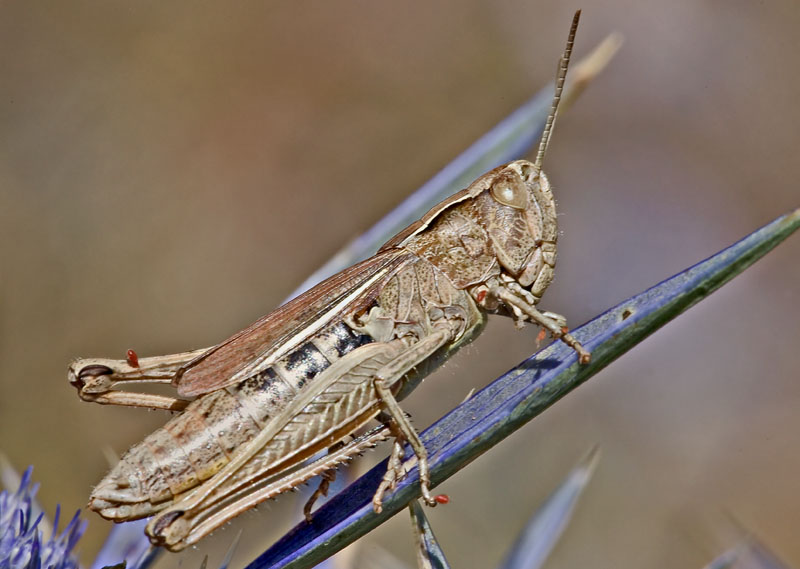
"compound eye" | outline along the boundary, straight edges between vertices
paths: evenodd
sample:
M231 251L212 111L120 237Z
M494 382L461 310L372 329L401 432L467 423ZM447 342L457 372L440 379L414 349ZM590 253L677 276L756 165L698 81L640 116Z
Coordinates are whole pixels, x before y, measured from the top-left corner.
M516 209L525 210L528 202L528 194L526 186L517 173L506 171L501 174L491 187L491 194L495 200L502 204L509 206Z

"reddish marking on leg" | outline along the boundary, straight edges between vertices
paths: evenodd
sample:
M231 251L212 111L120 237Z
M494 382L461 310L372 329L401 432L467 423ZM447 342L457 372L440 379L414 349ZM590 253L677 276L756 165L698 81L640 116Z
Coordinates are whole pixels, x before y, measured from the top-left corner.
M448 504L450 500L449 496L446 494L439 494L434 497L434 500L439 504Z
M537 348L540 346L541 342L545 340L546 336L546 330L543 328L541 328L536 338L536 344Z
M129 366L133 368L139 368L139 363L138 356L134 350L130 349L126 351L126 360Z
M485 299L487 295L487 291L486 290L483 290L479 291L476 297L476 299L478 303L482 303Z

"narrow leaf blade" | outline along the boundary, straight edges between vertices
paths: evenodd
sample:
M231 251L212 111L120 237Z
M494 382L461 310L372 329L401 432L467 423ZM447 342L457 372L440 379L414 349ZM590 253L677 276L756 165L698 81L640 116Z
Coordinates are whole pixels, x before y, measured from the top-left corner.
M750 536L736 546L722 553L703 569L791 569L789 565L784 562L775 554L753 536Z
M450 566L434 534L431 526L424 512L422 507L416 499L409 504L412 527L417 551L418 569L450 569Z
M594 448L571 470L560 485L534 514L523 529L500 569L538 569L543 566L570 521L578 501L591 478L599 458L599 450Z

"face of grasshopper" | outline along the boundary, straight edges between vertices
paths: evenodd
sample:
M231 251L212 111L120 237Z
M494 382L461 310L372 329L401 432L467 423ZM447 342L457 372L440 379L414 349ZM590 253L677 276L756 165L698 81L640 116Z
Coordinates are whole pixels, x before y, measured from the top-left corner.
M497 308L497 300L490 292L493 280L515 281L530 294L529 300L535 304L552 280L556 256L557 224L554 200L547 177L530 162L521 160L494 169L477 180L468 188L436 206L421 220L389 242L387 246L403 246L432 262L459 288L468 289L478 304L489 310Z

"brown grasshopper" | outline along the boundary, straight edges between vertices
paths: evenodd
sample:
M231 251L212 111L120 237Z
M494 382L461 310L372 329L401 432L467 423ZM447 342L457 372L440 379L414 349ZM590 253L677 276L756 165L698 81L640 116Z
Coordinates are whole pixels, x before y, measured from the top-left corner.
M534 163L518 160L486 173L464 190L435 206L421 219L392 238L373 257L340 272L214 347L178 354L140 359L130 351L126 360L79 359L70 364L69 380L84 401L180 411L165 426L132 447L92 492L89 507L108 519L119 522L155 515L145 530L153 543L177 551L197 541L239 513L321 474L323 481L305 508L309 518L313 500L326 492L335 467L385 439L394 438L388 469L373 498L373 508L380 513L383 494L403 475L404 442L408 442L417 456L422 499L433 507L426 450L399 403L424 377L481 332L488 312L509 315L520 325L529 320L573 348L582 364L591 356L566 330L564 317L535 308L552 279L556 256L557 222L554 198L542 167L563 87L579 17L576 12L558 73L554 98ZM181 398L119 390L120 384L169 383ZM351 434L361 432L376 417L381 425L347 442ZM313 457L326 448L330 452L321 458Z

